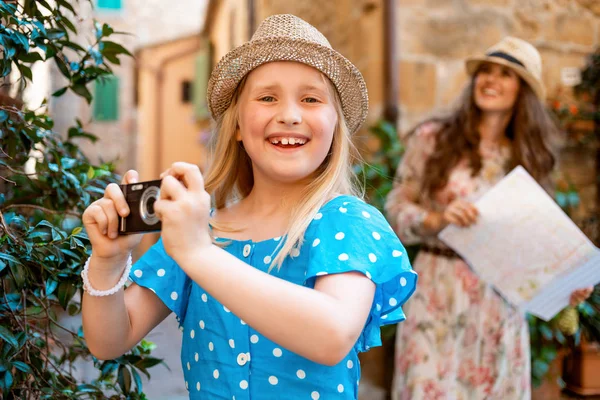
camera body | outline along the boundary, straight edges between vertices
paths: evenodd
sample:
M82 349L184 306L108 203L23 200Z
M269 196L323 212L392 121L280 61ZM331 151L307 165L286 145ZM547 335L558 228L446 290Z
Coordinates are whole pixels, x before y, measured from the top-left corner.
M154 209L154 203L160 198L160 190L161 180L155 180L123 185L119 185L129 206L130 212L126 218L119 217L119 235L153 232L161 230L161 222L158 218Z

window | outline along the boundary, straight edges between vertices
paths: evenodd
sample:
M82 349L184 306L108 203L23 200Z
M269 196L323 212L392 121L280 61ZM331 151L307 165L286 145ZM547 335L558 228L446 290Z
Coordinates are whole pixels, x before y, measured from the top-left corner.
M120 10L122 7L122 0L97 0L97 6L100 10L101 9Z
M190 103L192 100L192 89L193 91L192 82L190 81L184 81L182 82L182 86L181 101L185 104Z
M95 121L114 121L118 120L119 98L118 94L119 90L119 78L113 75L96 81L94 102L93 109L93 116Z

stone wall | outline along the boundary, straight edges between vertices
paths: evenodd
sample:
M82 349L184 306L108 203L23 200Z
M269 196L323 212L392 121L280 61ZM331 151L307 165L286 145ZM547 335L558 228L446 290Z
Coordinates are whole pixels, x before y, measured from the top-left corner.
M529 41L539 49L543 59L543 78L548 90L549 97L555 96L562 86L561 75L563 68L584 66L586 55L600 45L600 2L593 0L398 0L399 28L398 37L400 58L397 63L400 73L401 127L403 132L430 112L449 106L466 82L467 77L464 71L464 58L470 55L479 54L506 35L513 35Z

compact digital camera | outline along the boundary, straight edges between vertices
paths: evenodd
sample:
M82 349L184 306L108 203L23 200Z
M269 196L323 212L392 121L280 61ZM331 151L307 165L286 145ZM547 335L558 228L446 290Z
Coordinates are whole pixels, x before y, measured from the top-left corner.
M129 215L125 218L119 217L119 234L123 235L161 231L161 223L154 209L154 203L159 199L161 180L154 180L119 186L123 192L130 209Z

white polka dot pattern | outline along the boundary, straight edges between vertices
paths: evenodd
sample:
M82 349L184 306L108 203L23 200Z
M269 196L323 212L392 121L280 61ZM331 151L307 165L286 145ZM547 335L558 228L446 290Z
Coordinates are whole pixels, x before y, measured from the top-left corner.
M273 269L269 274L296 284L312 287L316 277L328 276L332 281L341 273L353 271L360 272L377 285L376 300L361 338L344 361L327 369L332 373L323 374L320 366L289 351L260 334L220 302L219 292L210 294L189 279L178 265L163 250L150 249L130 272L131 279L155 292L175 314L183 332L183 347L182 354L185 385L191 389L190 398L202 398L210 393L219 398L245 398L257 393L267 393L274 398L303 398L317 400L324 398L346 398L357 389L358 353L376 345L381 324L397 322L402 314L401 305L414 289L415 278L410 274L403 247L379 211L355 198L348 196L341 196L330 201L314 216L300 245L294 245L282 267ZM222 242L231 242L224 249L253 267L266 273L286 236L262 241L238 241L222 238ZM262 371L252 375L250 371Z

